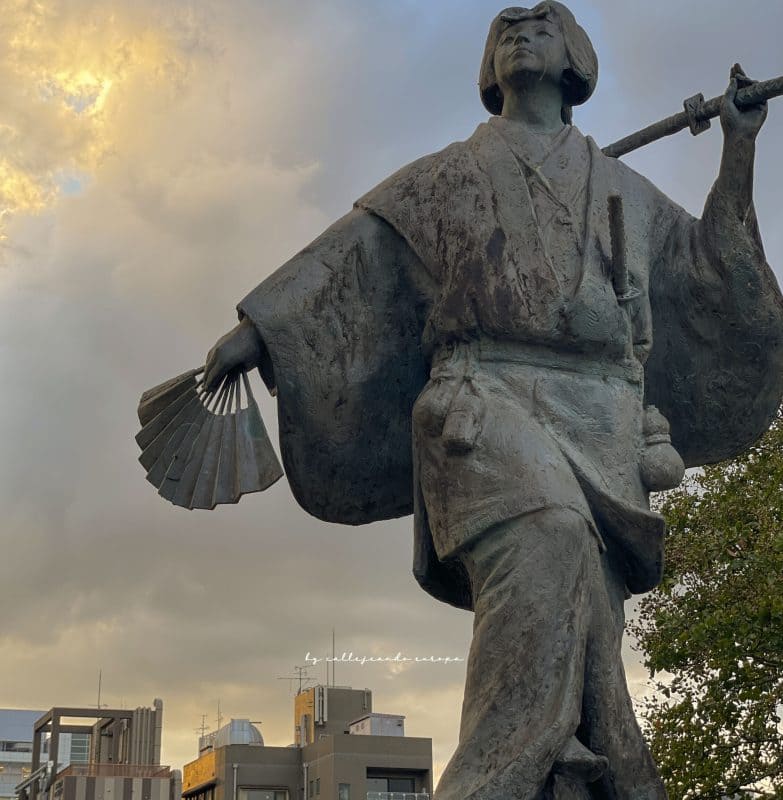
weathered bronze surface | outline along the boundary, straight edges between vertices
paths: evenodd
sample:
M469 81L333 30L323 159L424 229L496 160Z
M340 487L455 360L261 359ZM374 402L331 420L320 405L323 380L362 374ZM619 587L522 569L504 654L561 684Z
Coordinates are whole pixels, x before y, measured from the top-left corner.
M621 162L606 155L571 123L571 108L590 99L599 67L589 38L562 4L548 1L532 9L508 8L492 22L480 74L480 95L491 116L471 137L406 166L357 201L356 207L238 303L241 322L209 351L204 382L212 390L232 371L258 367L279 401L280 439L286 475L301 506L321 519L354 524L414 513L414 575L432 596L475 613L458 748L439 783L436 800L509 800L513 798L665 798L665 791L635 720L621 662L624 599L657 585L662 571L664 521L649 509L649 492L677 486L685 468L733 456L753 442L770 424L783 392L783 300L762 248L751 199L755 143L767 106L737 107L737 91L753 84L735 67L719 109L725 144L720 169L698 220ZM252 471L243 460L238 477L242 486ZM220 497L233 497L234 487L221 480ZM193 446L208 451L210 439L202 435Z

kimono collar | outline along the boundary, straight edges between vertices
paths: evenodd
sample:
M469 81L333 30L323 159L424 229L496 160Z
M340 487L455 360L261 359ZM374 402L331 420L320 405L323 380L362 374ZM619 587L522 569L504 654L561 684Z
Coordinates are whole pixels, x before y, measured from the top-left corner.
M504 138L517 157L521 159L531 170L539 169L545 165L553 154L567 141L574 129L572 125L564 125L560 130L553 134L537 132L520 122L496 116L492 116L488 121L498 134Z

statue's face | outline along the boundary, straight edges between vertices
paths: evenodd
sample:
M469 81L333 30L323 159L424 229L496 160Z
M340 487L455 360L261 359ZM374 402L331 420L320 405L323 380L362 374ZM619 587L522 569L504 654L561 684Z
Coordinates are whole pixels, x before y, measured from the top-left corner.
M560 87L563 71L568 67L568 58L563 35L558 24L546 17L522 20L510 26L501 34L494 54L494 68L499 87L505 93L529 82L531 78L542 81L549 81Z

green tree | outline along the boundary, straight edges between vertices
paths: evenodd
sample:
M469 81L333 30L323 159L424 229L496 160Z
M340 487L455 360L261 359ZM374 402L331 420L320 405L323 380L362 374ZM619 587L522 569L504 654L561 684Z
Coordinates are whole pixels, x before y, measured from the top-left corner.
M688 479L681 488L662 496L659 509L669 521L665 575L660 587L642 599L637 620L631 626L656 689L645 702L642 716L647 736L672 800L736 798L783 798L783 539L783 420L780 416L758 443L740 458L708 467Z

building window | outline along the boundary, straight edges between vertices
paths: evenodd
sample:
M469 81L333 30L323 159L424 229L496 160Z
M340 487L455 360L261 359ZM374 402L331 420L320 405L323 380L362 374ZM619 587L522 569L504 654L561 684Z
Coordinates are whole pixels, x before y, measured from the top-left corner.
M415 793L415 779L412 777L367 777L367 792L393 793Z
M271 788L255 788L249 789L245 788L239 790L240 800L288 800L288 794L287 790Z
M320 795L320 778L316 778L315 783L315 792L316 796Z
M4 752L23 753L32 753L32 742L21 742L13 740L2 740L0 743L0 751ZM45 740L44 746L45 748L47 742Z
M350 795L350 784L340 783L338 786L338 795L337 800L351 800Z
M72 734L71 741L70 762L73 764L85 764L89 762L89 754L90 738L89 734Z

